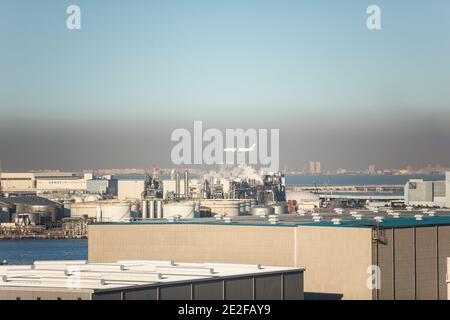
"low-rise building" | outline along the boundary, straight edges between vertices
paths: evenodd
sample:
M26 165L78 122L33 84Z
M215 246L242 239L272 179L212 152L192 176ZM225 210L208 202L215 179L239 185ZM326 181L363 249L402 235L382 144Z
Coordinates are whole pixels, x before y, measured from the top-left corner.
M251 265L207 263L176 263L172 261L144 261L124 260L109 264L97 264L84 261L37 261L33 265L17 266L0 266L0 300L139 300L303 300L303 270L298 268L262 266L257 264Z

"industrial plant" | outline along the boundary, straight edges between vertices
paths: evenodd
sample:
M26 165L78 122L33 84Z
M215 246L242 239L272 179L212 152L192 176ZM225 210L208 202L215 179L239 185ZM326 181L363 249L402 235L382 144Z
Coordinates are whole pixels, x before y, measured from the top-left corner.
M4 266L0 268L0 296L6 299L158 299L363 299L367 300L400 299L448 299L447 272L450 247L449 172L445 181L410 180L405 186L404 196L376 188L374 193L348 192L322 192L317 188L287 187L284 173L266 174L246 166L229 170L223 169L193 176L188 170L173 170L169 176L163 176L156 170L141 176L100 176L90 173L9 174L1 176L3 196L0 200L1 234L3 238L45 237L88 238L88 261L37 262L30 266ZM82 286L76 290L63 287L75 275L80 279ZM246 279L239 285L236 279ZM75 267L82 271L69 272Z

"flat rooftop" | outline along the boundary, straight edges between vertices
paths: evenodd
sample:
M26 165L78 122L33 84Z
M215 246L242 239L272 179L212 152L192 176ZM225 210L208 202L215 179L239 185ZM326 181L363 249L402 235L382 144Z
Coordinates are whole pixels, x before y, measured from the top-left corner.
M278 273L300 272L304 269L281 267L254 265L211 263L180 263L172 261L137 260L122 260L115 263L89 263L83 260L76 261L72 260L64 260L60 261L37 261L32 265L12 265L0 266L0 290L4 289L27 290L35 289L54 290L87 290L93 292L129 288L134 288L138 286L156 286L179 283L189 283L200 281L222 279L253 275L260 275Z
M246 215L231 217L229 221L223 219L209 218L182 219L173 221L166 219L157 219L123 222L110 222L98 223L95 225L134 225L157 224L190 224L213 225L220 225L227 226L231 225L250 226L265 226L286 227L309 226L339 227L380 228L395 228L421 226L450 225L450 210L435 209L413 210L400 210L383 208L375 212L371 210L365 210L345 209L341 213L330 211L331 212L311 213L311 212L277 215L278 223L270 223L268 217ZM382 221L377 221L378 217L382 217Z

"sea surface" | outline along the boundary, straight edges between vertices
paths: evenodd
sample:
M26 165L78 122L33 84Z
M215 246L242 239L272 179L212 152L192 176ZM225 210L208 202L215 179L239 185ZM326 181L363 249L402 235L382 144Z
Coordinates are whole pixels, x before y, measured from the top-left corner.
M31 264L37 260L87 260L88 250L87 240L68 240L52 239L50 240L0 240L0 261L6 260L10 264Z

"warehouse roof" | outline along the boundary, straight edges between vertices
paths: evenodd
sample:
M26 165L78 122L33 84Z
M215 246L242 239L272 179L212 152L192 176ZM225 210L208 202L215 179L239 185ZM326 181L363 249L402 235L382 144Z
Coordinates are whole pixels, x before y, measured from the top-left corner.
M439 225L450 225L450 211L446 210L417 210L413 211L405 210L380 210L376 212L369 210L345 210L341 213L333 212L294 214L289 214L277 215L277 223L271 223L267 217L262 217L246 215L242 216L232 217L227 221L223 219L209 218L182 219L173 221L165 219L141 220L141 221L97 223L101 225L132 225L155 224L191 224L214 225L261 226L291 227L304 226L345 227L374 228L372 227L393 228Z
M303 271L303 269L254 265L211 263L177 263L173 261L135 260L124 260L113 263L88 263L84 260L76 261L65 260L61 261L37 261L32 265L13 265L0 266L0 289L21 287L22 288L71 289L96 291L116 289L130 287L159 285L172 283L200 281L253 275L257 274L286 273Z

